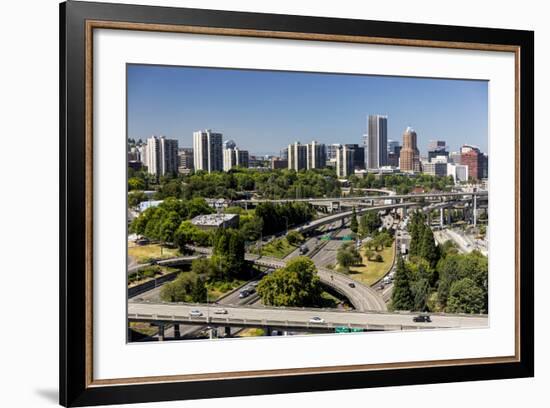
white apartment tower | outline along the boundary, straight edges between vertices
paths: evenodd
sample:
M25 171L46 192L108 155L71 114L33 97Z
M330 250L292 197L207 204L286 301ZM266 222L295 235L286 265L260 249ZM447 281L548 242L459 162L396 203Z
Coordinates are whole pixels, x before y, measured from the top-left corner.
M307 168L307 155L308 145L301 145L299 141L294 143L289 145L288 148L288 169L298 171Z
M147 143L144 152L144 162L147 167L149 173L159 177L171 173L178 173L178 141L174 139L167 139L163 136L159 137L153 136L147 140Z
M245 150L240 150L236 147L231 148L227 148L223 150L223 170L228 171L235 167L241 166L242 167L248 167L249 163L249 152Z
M201 131L197 131L193 133L194 170L203 170L208 172L219 171L223 171L223 159L222 138L222 134L213 132L210 130L205 130Z
M313 141L307 145L307 155L306 161L307 169L317 169L326 167L326 163L327 157L325 145L320 143Z
M387 116L377 115L368 115L367 126L368 131L365 142L366 149L365 160L366 168L371 169L376 169L387 165L387 155L388 151L387 136Z
M336 160L336 169L338 178L345 178L353 174L354 174L354 159L353 150L344 145L340 145L337 149Z

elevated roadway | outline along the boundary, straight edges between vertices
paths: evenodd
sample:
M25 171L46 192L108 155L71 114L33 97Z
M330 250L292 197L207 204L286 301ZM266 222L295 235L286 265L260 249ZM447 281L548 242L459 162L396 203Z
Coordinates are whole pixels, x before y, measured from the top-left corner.
M364 330L399 330L433 328L479 328L488 327L488 317L484 315L455 315L441 314L431 315L432 323L414 322L413 317L417 314L405 313L339 311L332 309L315 309L275 308L248 306L224 306L226 314L215 314L219 306L200 304L187 304L139 303L130 301L128 305L128 321L153 323L158 324L177 324L219 327L253 327L314 332L334 332L336 327L360 328ZM194 317L190 315L190 311L199 311L202 315ZM312 317L323 319L320 323L311 322Z

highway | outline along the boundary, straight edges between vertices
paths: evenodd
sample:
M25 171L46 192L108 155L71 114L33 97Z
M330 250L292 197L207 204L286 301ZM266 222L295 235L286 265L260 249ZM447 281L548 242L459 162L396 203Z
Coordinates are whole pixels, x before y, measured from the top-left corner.
M335 327L342 326L362 328L366 330L399 330L429 328L477 328L488 327L488 317L484 315L451 315L437 314L431 315L432 323L414 322L413 318L417 314L405 313L338 311L331 309L272 308L255 306L225 306L226 314L215 314L219 306L209 305L146 303L137 303L131 300L128 304L128 321L151 322L170 324L178 323L188 325L223 327L266 327L310 331L333 331ZM190 317L190 311L199 311L203 314L198 317ZM323 322L315 323L310 321L314 317L321 318Z
M234 204L256 204L266 202L278 203L293 202L334 202L354 200L373 200L388 199L392 200L403 199L438 198L450 197L477 196L487 196L489 191L481 190L482 191L470 192L436 192L412 194L398 194L383 196L377 195L334 197L304 198L269 199L246 199L233 201Z

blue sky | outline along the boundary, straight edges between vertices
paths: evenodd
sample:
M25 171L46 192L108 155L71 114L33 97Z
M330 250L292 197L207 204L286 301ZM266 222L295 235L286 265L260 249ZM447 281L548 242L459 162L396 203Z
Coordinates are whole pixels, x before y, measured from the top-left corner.
M402 142L402 134L407 126L413 127L418 135L418 144L422 155L426 152L428 141L434 139L444 140L453 152L465 143L477 145L487 153L488 135L488 83L483 81L456 80L333 74L155 66L149 65L128 65L128 137L145 139L153 134L178 139L180 147L192 145L192 131L209 128L224 134L224 140L233 138L239 147L254 153L278 153L283 147L296 140L306 143L312 140L328 143L361 143L369 114L388 115L388 138Z

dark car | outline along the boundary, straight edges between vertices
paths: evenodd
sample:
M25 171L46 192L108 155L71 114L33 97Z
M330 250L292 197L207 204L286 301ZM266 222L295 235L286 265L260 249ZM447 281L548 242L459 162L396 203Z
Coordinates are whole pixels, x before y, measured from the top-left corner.
M351 282L348 284L350 288L355 288L355 284L352 282Z
M413 321L416 322L421 322L430 323L431 321L431 319L429 315L419 315L414 317L413 316Z

